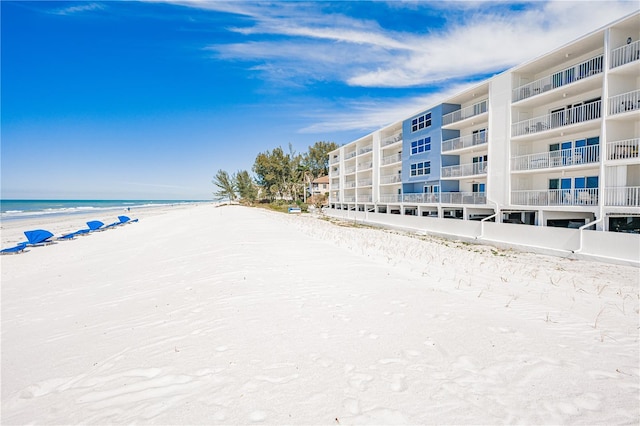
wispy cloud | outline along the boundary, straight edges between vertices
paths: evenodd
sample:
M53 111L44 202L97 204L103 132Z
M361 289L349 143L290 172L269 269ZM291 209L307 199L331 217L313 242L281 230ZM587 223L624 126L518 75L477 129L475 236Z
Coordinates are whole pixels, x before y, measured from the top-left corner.
M205 50L218 59L244 62L265 81L277 86L303 85L318 82L332 82L356 88L386 89L411 88L427 90L433 95L378 102L355 99L342 104L338 114L318 110L317 123L303 128L302 132L317 132L346 129L370 129L392 121L445 97L443 92L437 93L435 87L461 88L455 84L499 72L540 55L638 9L638 1L525 1L521 2L479 1L427 2L407 1L386 3L389 14L404 13L408 21L424 23L419 29L385 23L383 18L376 19L373 15L360 16L350 8L322 2L207 2L182 0L167 2L184 6L237 15L243 19L227 30L243 37L231 43L211 43Z
M104 5L99 3L83 3L83 4L66 7L65 8L53 9L51 13L59 15L70 15L87 12L106 9Z
M337 13L328 13L313 4L293 2L289 3L261 4L213 2L182 2L178 4L238 14L251 18L246 26L230 28L234 32L247 36L246 42L231 44L213 44L207 48L224 58L269 64L253 68L265 72L264 78L270 79L272 70L287 70L290 76L298 75L303 78L334 79L353 86L370 87L412 87L425 85L444 80L500 71L545 52L637 9L637 2L623 1L590 2L582 1L523 2L519 8L508 8L508 4L500 2L447 2L445 7L436 3L399 2L392 7L413 9L418 13L426 7L434 9L431 13L446 14L446 25L435 27L425 20L423 33L407 32L384 28L374 21ZM260 36L277 37L267 42L254 40Z

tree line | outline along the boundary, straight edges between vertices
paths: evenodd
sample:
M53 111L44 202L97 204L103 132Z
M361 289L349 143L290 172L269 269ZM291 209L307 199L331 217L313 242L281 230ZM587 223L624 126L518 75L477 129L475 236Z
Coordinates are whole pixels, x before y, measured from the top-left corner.
M247 170L241 170L233 174L221 169L217 172L212 181L217 189L213 194L218 200L226 199L251 204L259 200L266 200L271 201L283 199L297 201L305 199L307 195L307 190L314 179L328 175L328 153L338 148L338 144L331 142L319 141L308 147L308 151L303 153L296 153L290 143L287 151L279 147L258 154L252 167L253 177ZM322 204L326 199L326 195L325 196L310 200L315 204Z

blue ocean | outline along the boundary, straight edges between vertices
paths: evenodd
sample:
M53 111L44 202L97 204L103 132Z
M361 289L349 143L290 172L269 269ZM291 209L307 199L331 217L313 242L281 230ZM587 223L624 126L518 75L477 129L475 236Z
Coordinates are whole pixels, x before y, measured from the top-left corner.
M8 199L6 200L0 200L0 218L2 221L11 220L30 219L40 217L46 217L87 213L95 212L98 213L106 211L117 211L121 212L128 209L132 211L136 209L154 206L185 204L199 202L204 200L20 200Z

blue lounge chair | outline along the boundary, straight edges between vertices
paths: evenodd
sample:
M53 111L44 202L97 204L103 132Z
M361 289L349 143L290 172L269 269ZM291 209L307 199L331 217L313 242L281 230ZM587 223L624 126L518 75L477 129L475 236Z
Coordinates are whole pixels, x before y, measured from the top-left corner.
M127 216L118 216L119 221L120 219L120 224L125 224L138 222L138 219L131 219Z
M104 227L103 229L104 223L96 220L97 221L93 221L87 222L87 226L89 227L89 232L93 232L104 229Z
M104 223L100 221L91 221L87 223L88 228L79 230L68 234L65 234L57 238L59 240L67 240L74 239L76 236L85 235L91 232L106 229L106 227L103 229Z
M19 244L13 247L8 248L0 250L0 254L2 255L11 254L16 254L20 253L24 251L26 247L26 243L19 243Z
M105 229L121 225L128 223L128 222L132 220L129 217L125 216L118 216L119 221L117 222L115 222L105 226Z
M50 239L54 236L51 232L41 229L36 230L26 231L24 233L28 241L23 244L30 246L38 246L50 244L54 242Z

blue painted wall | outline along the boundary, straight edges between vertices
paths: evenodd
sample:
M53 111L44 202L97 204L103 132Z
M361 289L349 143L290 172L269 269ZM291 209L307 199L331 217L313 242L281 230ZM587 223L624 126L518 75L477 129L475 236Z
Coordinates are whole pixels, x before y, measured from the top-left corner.
M442 116L453 111L460 109L460 105L448 104L442 104L429 109L425 110L403 121L402 179L403 193L423 193L425 185L440 185L440 191L455 191L458 187L458 182L440 181L441 167L456 164L457 156L441 156L442 141L459 137L459 130L442 129ZM427 137L431 137L431 151L411 155L411 143ZM429 160L431 169L429 175L410 176L411 164ZM427 128L412 132L412 120L430 112L431 114L431 125Z

